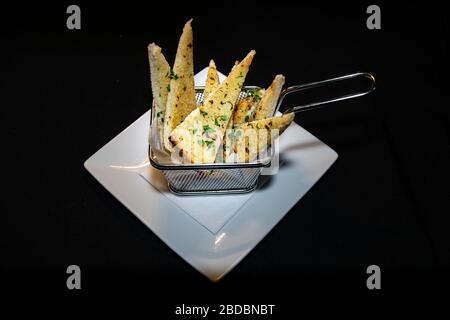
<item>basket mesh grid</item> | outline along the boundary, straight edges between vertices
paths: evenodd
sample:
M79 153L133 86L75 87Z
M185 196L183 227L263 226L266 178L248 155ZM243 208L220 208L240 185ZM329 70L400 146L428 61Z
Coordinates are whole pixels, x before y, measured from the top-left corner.
M163 173L172 188L180 192L221 191L225 191L246 190L252 188L256 182L262 168L237 168L235 169L223 169L201 170L164 170Z

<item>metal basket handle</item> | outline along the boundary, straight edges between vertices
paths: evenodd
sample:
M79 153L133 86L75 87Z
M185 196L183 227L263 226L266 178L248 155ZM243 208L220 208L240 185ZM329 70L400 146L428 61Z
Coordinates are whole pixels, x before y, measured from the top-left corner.
M328 100L313 102L305 105L301 105L289 108L282 113L299 112L306 111L320 107L326 104L334 103L334 102L351 99L365 95L375 90L375 80L374 76L370 73L366 72L359 72L357 73L351 74L338 77L321 81L315 82L299 85L289 87L282 91L279 98L276 110L278 111L286 95L290 94L290 93L309 89L319 87L330 84L360 77L363 77L370 80L370 86L367 90L336 97Z

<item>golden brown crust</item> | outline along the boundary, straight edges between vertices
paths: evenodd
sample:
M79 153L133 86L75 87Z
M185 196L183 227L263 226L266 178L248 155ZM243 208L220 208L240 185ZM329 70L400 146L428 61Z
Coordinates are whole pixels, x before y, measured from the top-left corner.
M172 145L169 139L170 133L196 108L194 79L193 56L193 34L190 20L184 26L182 35L181 35L173 68L173 72L169 75L171 77L167 101L166 109L166 113L164 121L164 146L168 151L172 151Z
M262 99L256 109L253 120L259 120L264 119L269 117L273 117L280 93L285 81L284 75L277 75L269 87L266 91Z
M209 64L209 67L205 84L205 88L203 94L203 98L202 103L204 103L211 92L216 89L219 85L220 84L219 80L219 76L217 71L216 66L213 60L211 60Z
M163 140L163 133L165 110L166 108L168 92L166 88L169 86L170 80L169 76L170 67L161 51L161 48L154 43L148 44L148 54L150 69L152 91L156 114L154 118L156 121L161 144Z

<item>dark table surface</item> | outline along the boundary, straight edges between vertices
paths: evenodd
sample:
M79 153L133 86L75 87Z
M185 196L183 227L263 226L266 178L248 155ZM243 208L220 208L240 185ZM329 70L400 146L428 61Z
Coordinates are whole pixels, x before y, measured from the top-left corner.
M82 30L67 30L66 25L66 4L5 7L3 11L2 44L2 130L6 137L3 153L7 182L2 198L1 264L7 284L3 290L66 294L122 294L141 293L166 299L167 303L218 297L248 298L254 296L277 297L291 286L299 294L335 292L365 293L366 266L377 263L382 269L382 290L387 293L414 292L424 289L437 290L443 286L442 276L450 267L449 175L448 34L448 5L437 3L380 4L382 15L382 30L366 29L367 3L352 6L319 4L241 4L233 1L229 7L214 8L204 3L158 8L134 4L92 6L82 2ZM172 64L182 25L193 16L195 71L202 70L213 57L219 70L226 73L235 61L254 48L258 52L245 83L268 85L275 74L284 73L288 86L358 71L371 71L377 78L377 89L372 95L319 110L296 115L295 121L337 151L340 157L328 172L243 261L218 284L211 283L175 254L99 184L83 167L84 161L146 111L151 99L146 45L154 41L160 45ZM82 269L82 291L70 293L66 288L66 266L77 263Z

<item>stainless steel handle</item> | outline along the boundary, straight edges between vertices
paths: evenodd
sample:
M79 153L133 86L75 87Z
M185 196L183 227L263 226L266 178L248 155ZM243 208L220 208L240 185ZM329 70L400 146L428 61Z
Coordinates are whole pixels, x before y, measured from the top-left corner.
M328 100L314 102L309 104L292 107L283 112L284 113L307 111L327 104L339 101L346 100L362 96L367 94L375 90L375 80L374 76L370 73L366 72L359 72L357 73L351 74L338 77L321 81L315 82L299 85L289 87L282 91L279 98L276 110L279 109L286 95L290 94L290 93L309 89L323 86L325 85L343 81L360 77L364 77L370 80L370 86L367 90L336 97Z

